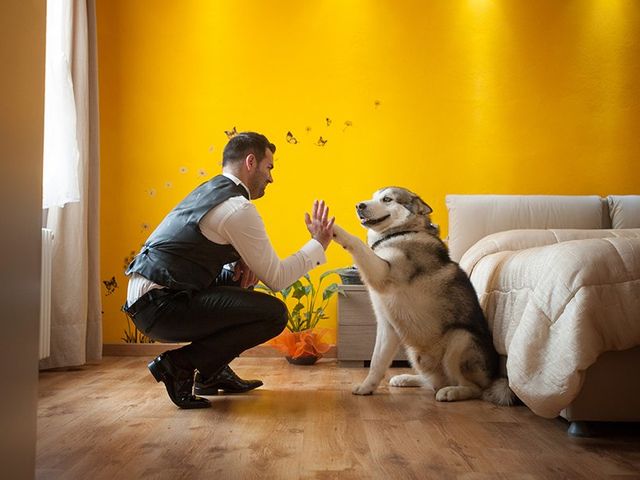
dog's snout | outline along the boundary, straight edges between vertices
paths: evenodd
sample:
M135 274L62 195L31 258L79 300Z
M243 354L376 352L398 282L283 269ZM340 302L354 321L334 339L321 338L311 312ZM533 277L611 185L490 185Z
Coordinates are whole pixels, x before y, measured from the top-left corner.
M367 207L368 206L364 203L360 203L355 207L360 211L365 210Z

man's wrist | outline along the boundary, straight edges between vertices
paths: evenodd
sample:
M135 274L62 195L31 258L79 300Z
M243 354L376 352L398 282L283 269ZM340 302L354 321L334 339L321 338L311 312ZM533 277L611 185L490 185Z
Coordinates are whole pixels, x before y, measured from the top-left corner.
M327 249L330 242L328 241L323 241L323 239L319 238L317 237L319 236L312 236L312 239L316 240L322 247L326 252L326 248Z
M312 236L312 237L306 245L302 247L302 251L305 255L311 262L314 268L315 267L327 262L326 261L326 254L325 250L323 246L319 240Z

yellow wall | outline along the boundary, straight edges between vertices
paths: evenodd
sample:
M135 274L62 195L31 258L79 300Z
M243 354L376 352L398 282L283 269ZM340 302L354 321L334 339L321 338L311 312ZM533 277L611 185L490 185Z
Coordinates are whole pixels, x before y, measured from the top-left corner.
M638 193L640 141L640 2L634 0L440 1L412 0L240 1L98 0L102 162L102 279L116 278L119 287L109 296L104 286L104 341L118 342L127 323L119 308L125 297L124 259L137 249L167 211L197 184L220 171L219 164L228 129L261 131L277 144L275 182L257 204L280 256L290 254L308 239L302 216L315 198L325 198L343 226L364 236L354 214L354 204L382 186L397 184L418 192L434 209L434 220L446 230L445 194L451 193L610 194ZM352 263L343 250L334 244L328 251L329 263L319 271ZM288 130L300 141L295 145L285 142ZM315 145L320 136L328 142L322 147ZM327 325L335 325L334 307Z

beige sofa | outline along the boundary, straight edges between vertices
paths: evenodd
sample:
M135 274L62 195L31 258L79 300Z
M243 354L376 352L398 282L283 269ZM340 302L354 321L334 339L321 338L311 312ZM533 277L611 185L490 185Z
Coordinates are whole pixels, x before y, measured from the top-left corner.
M531 229L625 229L640 228L640 196L634 195L601 197L597 196L488 195L448 195L446 201L449 218L449 228L448 243L452 259L459 262L465 253L477 242L488 235L510 230ZM600 421L640 421L640 375L636 372L640 364L640 345L626 350L605 352L587 370L578 396L559 413L571 423L569 433L573 435L589 435L589 422Z

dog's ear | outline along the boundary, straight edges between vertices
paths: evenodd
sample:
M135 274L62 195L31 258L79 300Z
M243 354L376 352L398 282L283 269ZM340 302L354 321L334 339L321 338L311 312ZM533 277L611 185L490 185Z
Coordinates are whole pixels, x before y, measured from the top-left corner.
M416 194L412 200L412 211L417 214L422 215L429 215L433 211L431 207L418 196Z

